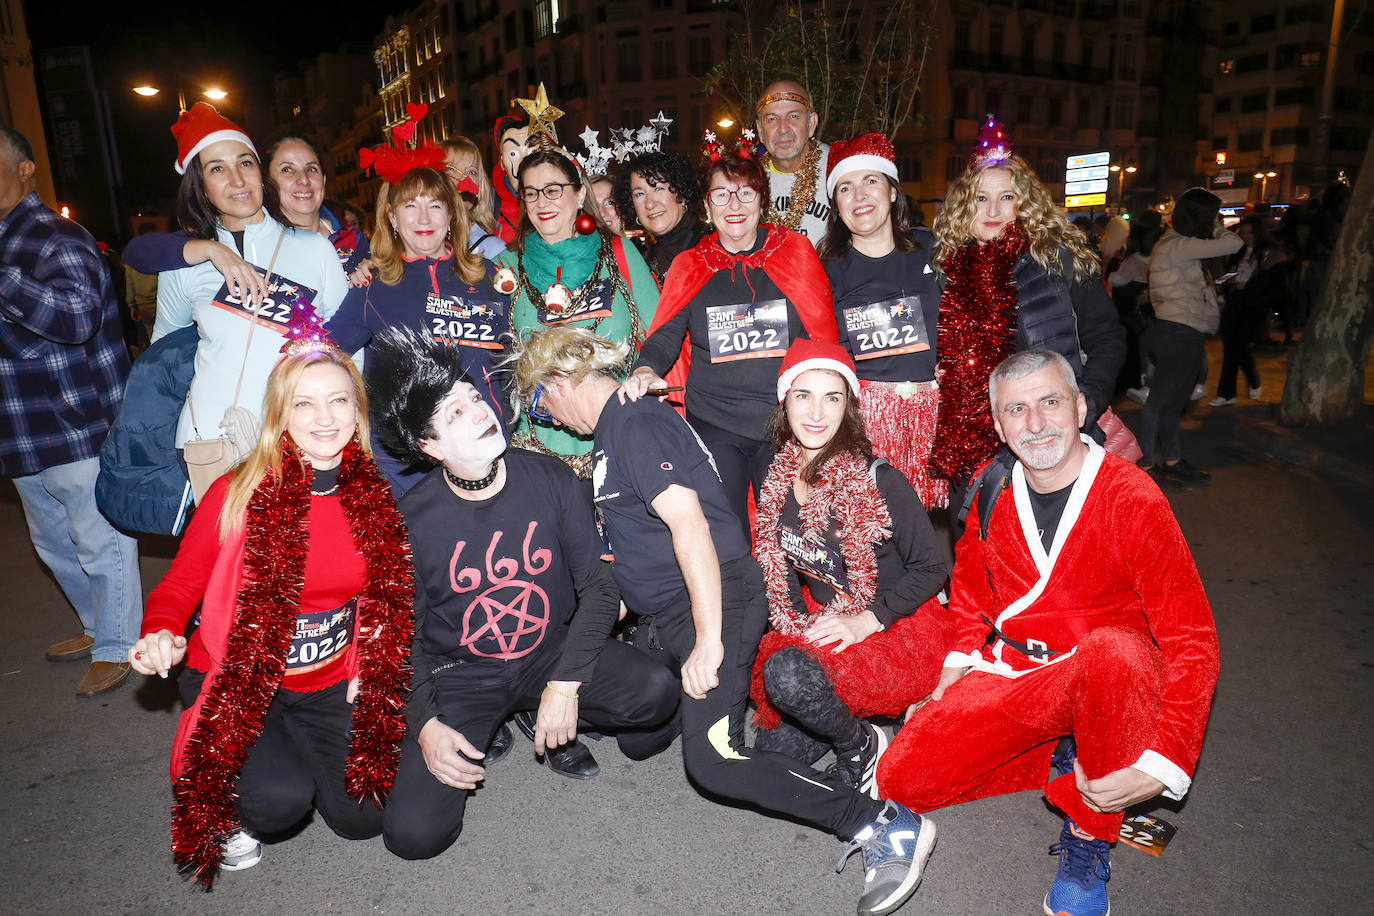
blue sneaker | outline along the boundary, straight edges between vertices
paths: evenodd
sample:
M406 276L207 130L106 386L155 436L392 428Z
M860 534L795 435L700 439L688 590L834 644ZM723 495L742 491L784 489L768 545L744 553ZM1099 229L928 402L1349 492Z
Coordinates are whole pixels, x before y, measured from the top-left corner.
M936 842L936 828L933 822L915 814L901 804L888 800L878 818L859 832L848 846L836 868L839 873L854 850L861 850L865 869L865 889L859 900L857 910L859 916L878 916L892 912L902 905L920 884L923 868Z
M1110 877L1110 843L1093 837L1067 817L1061 832L1060 841L1049 848L1049 852L1060 856L1059 870L1049 892L1044 899L1043 910L1047 916L1107 916L1111 913L1105 884Z

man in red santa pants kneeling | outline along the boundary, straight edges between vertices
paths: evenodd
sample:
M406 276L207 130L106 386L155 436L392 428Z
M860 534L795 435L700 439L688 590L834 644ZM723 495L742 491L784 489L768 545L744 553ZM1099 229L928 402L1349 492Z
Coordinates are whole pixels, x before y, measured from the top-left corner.
M1043 906L1049 916L1106 916L1110 850L1120 831L1124 808L1160 795L1179 800L1187 792L1203 739L1219 665L1215 625L1193 559L1167 501L1147 474L1078 433L1087 409L1070 366L1055 352L1032 350L1012 355L992 372L989 388L995 428L1017 459L1006 474L984 475L977 506L957 547L949 606L955 637L938 686L913 712L877 768L880 793L920 812L994 795L1040 787L1053 763L1045 795L1066 817L1058 845L1060 868Z

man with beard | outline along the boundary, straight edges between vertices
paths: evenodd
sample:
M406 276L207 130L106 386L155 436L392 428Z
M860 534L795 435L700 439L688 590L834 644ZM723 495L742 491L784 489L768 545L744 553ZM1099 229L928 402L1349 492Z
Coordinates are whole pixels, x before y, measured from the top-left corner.
M560 459L510 448L488 385L475 386L461 366L461 349L399 327L375 339L369 355L370 394L383 439L396 455L437 467L397 501L408 530L415 572L414 674L401 759L385 811L383 835L388 849L406 859L430 858L446 850L461 832L467 799L484 775L484 758L498 729L512 713L554 771L577 779L594 776L597 764L575 738L581 726L616 734L622 752L641 760L664 749L674 738L678 687L670 672L632 647L609 637L621 600L609 566L599 558L599 539L587 490Z
M1201 747L1218 670L1217 640L1212 615L1191 555L1166 499L1144 471L1104 450L1079 430L1087 404L1064 357L1043 349L1011 355L992 372L989 386L995 429L1018 459L1005 482L984 484L976 500L996 500L991 509L972 513L957 547L949 606L955 635L940 682L927 700L914 705L906 724L878 765L879 791L919 812L998 794L1044 787L1049 802L1067 816L1054 851L1060 855L1060 870L1044 902L1044 913L1106 916L1110 847L1119 834L1125 808L1160 795L1180 800L1187 791Z
M779 80L769 85L756 103L756 126L759 139L767 151L763 159L770 187L770 198L764 220L802 233L816 247L825 236L831 204L825 183L829 146L814 137L820 122L809 93L800 83L790 80Z

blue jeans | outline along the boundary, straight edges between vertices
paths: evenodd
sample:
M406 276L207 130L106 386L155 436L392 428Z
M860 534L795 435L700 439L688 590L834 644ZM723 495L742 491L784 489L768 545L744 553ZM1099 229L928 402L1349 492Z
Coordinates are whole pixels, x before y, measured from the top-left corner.
M92 661L127 662L127 651L138 638L142 615L142 594L136 541L115 529L97 509L94 488L100 462L95 457L12 478L21 499L34 548L58 582L79 617L86 634L93 636Z

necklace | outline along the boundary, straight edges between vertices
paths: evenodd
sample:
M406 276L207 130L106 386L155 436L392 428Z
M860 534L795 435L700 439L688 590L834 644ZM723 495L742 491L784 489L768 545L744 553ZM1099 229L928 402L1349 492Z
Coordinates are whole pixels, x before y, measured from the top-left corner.
M454 474L445 466L444 473L447 479L452 485L467 491L479 491L490 485L494 480L497 474L499 466L499 458L493 461L488 472L483 478L476 480L461 478Z
M337 483L324 490L317 490L312 487L311 492L311 496L318 496L322 497L327 496L331 496L337 493L338 489Z
M813 138L808 141L808 148L801 167L797 170L789 206L785 214L777 212L770 200L766 221L782 225L787 228L794 231L799 228L804 214L814 201L817 187L818 167L822 152L818 142ZM765 168L771 168L772 158L771 154L765 154L764 161Z

